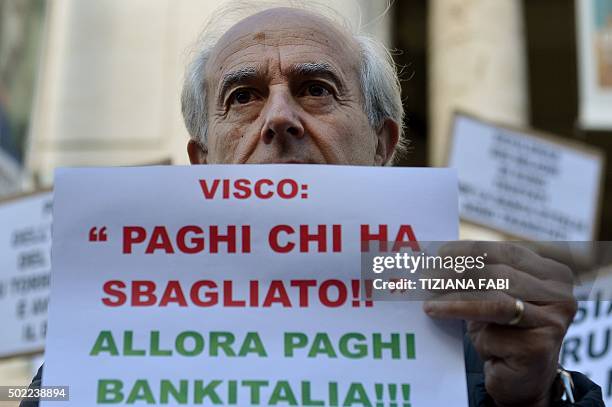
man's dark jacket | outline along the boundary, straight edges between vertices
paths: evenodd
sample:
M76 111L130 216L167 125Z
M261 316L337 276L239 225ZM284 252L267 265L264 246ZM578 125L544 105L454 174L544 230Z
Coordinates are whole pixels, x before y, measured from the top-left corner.
M466 336L464 339L464 347L468 390L469 394L469 407L487 407L494 406L493 402L486 392L484 382L483 364L472 344ZM590 407L605 407L602 397L601 388L590 380L585 376L576 372L571 372L573 381L575 386L574 395L577 403L573 404L562 402L558 402L551 405L551 407L563 407L567 406ZM41 386L42 372L43 368L42 365L29 387L37 387ZM38 407L38 401L23 401L19 407ZM447 406L450 407L464 407L462 406ZM516 391L520 392L521 388Z

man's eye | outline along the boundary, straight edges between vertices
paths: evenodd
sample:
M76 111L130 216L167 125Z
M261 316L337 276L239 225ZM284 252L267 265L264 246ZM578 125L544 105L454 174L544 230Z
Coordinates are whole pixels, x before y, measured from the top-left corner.
M247 89L239 89L232 94L230 98L230 104L236 103L241 104L246 104L250 102L253 98L253 92Z
M320 84L311 84L306 87L306 91L305 93L309 96L318 97L322 97L327 96L331 93L329 89L325 86Z

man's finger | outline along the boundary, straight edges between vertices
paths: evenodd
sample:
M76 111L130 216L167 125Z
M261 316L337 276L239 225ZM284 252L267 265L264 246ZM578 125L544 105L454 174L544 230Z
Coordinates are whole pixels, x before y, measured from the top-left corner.
M539 279L561 281L571 283L573 282L573 274L570 268L566 265L542 256L531 250L518 244L510 242L489 242L467 241L457 241L448 243L441 247L438 254L441 256L482 256L486 253L485 264L505 264L516 269L526 272Z
M529 328L548 325L552 319L537 306L527 302L523 302L524 307L522 311L517 307L517 299L501 292L482 293L487 300L471 301L465 300L463 293L452 293L441 296L434 300L425 301L423 307L426 313L433 318L452 319L460 319L470 321L492 323L502 325L507 325L521 313L521 318L514 327Z
M528 354L533 355L538 355L547 354L546 350L551 340L555 339L551 332L541 329L530 330L528 329L516 329L516 327L503 325L491 324L485 324L478 322L468 322L467 327L467 332L473 344L483 360L492 359L506 359L507 363L513 365L513 358L522 361L522 355ZM530 343L523 343L522 338L529 335ZM517 343L521 343L521 345L517 347Z
M484 269L474 272L459 274L446 271L435 270L427 273L427 277L435 281L442 281L438 288L429 290L434 296L446 294L453 292L464 293L470 292L470 296L466 294L465 299L484 300L490 298L484 295L494 289L506 293L512 297L519 298L525 301L539 302L568 301L573 300L573 285L563 281L541 280L527 273L503 264L487 265ZM498 282L504 283L504 286L496 286Z
M571 301L574 299L573 290L573 284L560 280L545 280L539 279L532 275L504 264L496 264L492 265L487 265L479 274L479 278L484 278L493 281L503 280L507 279L509 287L502 291L512 297L522 299L523 301L538 302L567 301Z

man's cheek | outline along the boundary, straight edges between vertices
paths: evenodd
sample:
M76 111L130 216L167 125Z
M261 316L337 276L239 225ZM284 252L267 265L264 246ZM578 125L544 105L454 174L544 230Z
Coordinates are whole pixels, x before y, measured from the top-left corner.
M360 165L371 165L374 163L376 146L376 136L372 131L367 120L354 119L359 115L355 115L352 119L349 117L342 121L342 125L340 129L339 140L334 144L338 145L345 159L349 163ZM366 116L362 112L362 116Z
M215 126L214 128L210 128L208 149L209 148L208 156L210 164L219 163L229 163L233 162L233 155L236 151L236 148L239 142L240 137L236 130L228 126L222 126Z
M224 160L229 163L246 163L253 154L259 141L259 131L251 128L239 128L228 131L223 141L223 149L226 153Z

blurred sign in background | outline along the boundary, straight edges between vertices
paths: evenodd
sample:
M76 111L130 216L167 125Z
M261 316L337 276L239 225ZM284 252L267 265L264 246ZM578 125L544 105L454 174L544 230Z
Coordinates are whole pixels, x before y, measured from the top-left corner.
M2 323L2 335L0 335L0 357L40 352L44 349L48 295L49 295L52 204L52 193L42 193L24 197L0 204L0 221L2 225L0 232L0 301L0 319Z
M560 363L567 369L583 372L602 387L602 392L607 406L612 402L612 350L612 272L602 273L595 279L591 287L586 286L578 288L575 294L580 301L573 325L569 329L564 341L560 355Z
M599 223L600 191L604 165L602 152L582 144L564 142L559 138L541 135L525 130L521 131L480 121L475 118L458 113L453 121L449 166L456 168L459 179L459 195L460 215L463 219L522 239L546 241L587 241L596 239L596 229Z

